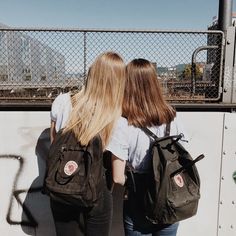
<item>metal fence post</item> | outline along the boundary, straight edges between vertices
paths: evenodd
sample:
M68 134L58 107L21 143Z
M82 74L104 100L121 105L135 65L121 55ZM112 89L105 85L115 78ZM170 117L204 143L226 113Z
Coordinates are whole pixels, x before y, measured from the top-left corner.
M226 32L228 27L232 25L232 12L233 0L219 0L219 4L218 19L218 29L223 31Z
M232 103L232 99L233 79L233 68L234 58L235 38L235 27L231 27L233 26L227 28L226 37L225 43L226 42L225 46L224 63L223 83L223 93L222 102L225 103Z

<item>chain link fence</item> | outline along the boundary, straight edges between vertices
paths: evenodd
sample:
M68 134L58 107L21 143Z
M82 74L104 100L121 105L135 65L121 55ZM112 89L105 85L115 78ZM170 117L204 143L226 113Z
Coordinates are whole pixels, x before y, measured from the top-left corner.
M11 104L15 103L28 104L50 104L59 93L75 89L79 89L86 79L86 75L89 67L97 55L105 51L116 51L123 57L126 63L135 58L145 58L151 61L157 67L158 78L163 86L163 92L167 100L177 102L194 102L219 101L222 87L222 66L223 56L224 36L221 31L200 31L196 32L190 31L131 31L109 30L43 29L18 29L6 28L0 30L0 104Z

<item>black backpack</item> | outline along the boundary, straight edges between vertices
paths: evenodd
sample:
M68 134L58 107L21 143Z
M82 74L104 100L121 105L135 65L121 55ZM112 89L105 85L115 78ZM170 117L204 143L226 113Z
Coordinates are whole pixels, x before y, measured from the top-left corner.
M151 144L150 148L152 159L152 171L146 182L146 191L144 195L144 203L145 215L148 220L155 224L171 224L186 219L195 215L196 214L200 197L200 181L199 174L195 165L196 162L202 159L205 155L201 154L194 161L188 151L178 142L183 136L182 134L173 136L169 136L170 128L170 123L167 127L165 137L159 138L148 129L143 127L143 131L155 140Z
M105 183L104 178L103 155L102 142L99 135L95 136L89 143L87 146L82 146L77 140L73 132L71 131L65 133L61 130L57 133L53 142L50 147L46 168L46 173L44 185L44 191L55 201L75 206L84 207L93 207L103 191Z

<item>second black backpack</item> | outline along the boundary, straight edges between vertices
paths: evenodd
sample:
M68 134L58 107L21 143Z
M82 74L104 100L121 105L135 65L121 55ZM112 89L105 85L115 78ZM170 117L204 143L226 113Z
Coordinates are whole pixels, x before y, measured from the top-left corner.
M182 137L182 134L173 136L169 136L170 125L167 125L167 133L165 137L159 138L148 129L143 129L147 134L153 138L153 141L150 149L152 158L152 172L146 184L147 190L144 197L144 205L146 218L155 224L170 224L189 218L196 214L200 197L200 180L198 171L195 165L195 163L203 158L203 154L197 157L194 161L188 151L181 145L179 141Z
M100 136L98 135L91 140L87 146L82 146L77 140L72 130L64 134L62 130L57 133L55 138L50 147L47 163L47 168L44 186L45 190L44 191L55 201L75 206L87 207L91 207L95 205L103 190L105 182L104 179L103 154L102 143Z

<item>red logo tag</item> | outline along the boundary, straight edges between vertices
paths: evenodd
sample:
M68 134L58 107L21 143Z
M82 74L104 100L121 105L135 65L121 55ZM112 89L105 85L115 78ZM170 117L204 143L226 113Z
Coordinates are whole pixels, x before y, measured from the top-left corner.
M78 166L76 162L74 161L68 161L65 165L64 169L64 173L69 176L71 175L77 170Z
M174 180L177 186L182 187L184 186L184 181L181 175L179 174L174 176Z

